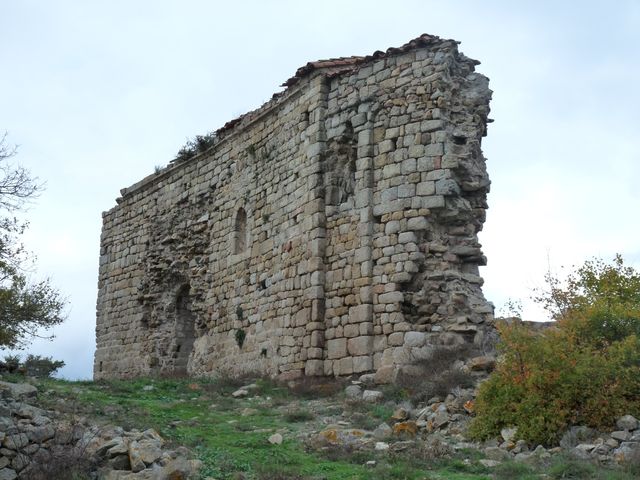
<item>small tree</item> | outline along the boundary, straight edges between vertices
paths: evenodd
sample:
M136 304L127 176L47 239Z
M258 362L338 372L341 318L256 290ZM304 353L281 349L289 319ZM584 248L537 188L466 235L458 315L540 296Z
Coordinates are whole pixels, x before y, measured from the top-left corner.
M562 323L563 328L571 329L584 342L595 342L604 347L614 341L620 340L632 334L640 337L640 273L629 266L625 266L623 259L618 253L611 264L599 259L588 260L563 280L549 271L545 277L546 287L535 291L533 299L544 307L554 320Z
M640 274L626 265L618 254L611 265L599 260L587 261L563 280L551 274L546 275L546 288L536 292L534 299L545 307L557 322L555 326L538 334L517 323L500 325L502 357L493 375L480 388L476 403L477 416L469 432L478 439L496 436L504 426L518 426L518 437L537 443L553 444L567 426L579 424L599 428L610 427L617 416L629 413L640 416Z
M21 348L42 329L49 329L65 320L63 312L65 301L57 290L53 288L48 280L30 284L26 274L31 259L19 240L26 227L25 223L21 222L12 214L24 208L26 202L36 197L43 186L22 167L13 165L8 161L16 154L16 149L7 146L5 133L0 140L0 347Z
M65 366L65 361L56 361L49 357L43 357L39 355L33 355L29 354L22 365L26 374L27 375L42 378L51 377L56 371Z

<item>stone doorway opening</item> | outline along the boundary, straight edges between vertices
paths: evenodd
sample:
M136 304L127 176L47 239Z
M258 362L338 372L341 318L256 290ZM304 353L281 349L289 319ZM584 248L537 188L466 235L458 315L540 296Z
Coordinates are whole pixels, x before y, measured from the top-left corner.
M178 375L186 375L188 372L188 363L191 352L192 352L195 339L195 317L192 311L192 304L190 294L190 285L184 285L177 293L175 301L175 345L174 354L175 362L174 373Z

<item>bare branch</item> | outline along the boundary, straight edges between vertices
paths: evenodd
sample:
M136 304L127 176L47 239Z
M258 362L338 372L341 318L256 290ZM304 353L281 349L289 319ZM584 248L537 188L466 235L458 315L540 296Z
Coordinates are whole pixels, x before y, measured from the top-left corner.
M24 206L26 202L37 197L42 189L43 184L39 183L37 177L32 177L28 170L23 167L13 165L7 161L16 154L17 147L13 146L9 146L6 140L8 134L5 132L0 140L0 207L9 211L13 211L18 210Z
M0 140L0 161L7 159L15 155L17 151L17 146L11 146L13 147L8 146L6 141L8 133L5 131L2 136Z

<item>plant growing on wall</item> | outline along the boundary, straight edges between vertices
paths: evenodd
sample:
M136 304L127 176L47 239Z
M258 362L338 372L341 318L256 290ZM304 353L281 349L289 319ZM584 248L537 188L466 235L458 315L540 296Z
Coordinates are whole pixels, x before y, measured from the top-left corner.
M246 338L246 333L244 329L240 328L236 330L235 335L235 339L238 346L241 349L243 345Z
M215 132L211 132L204 135L198 135L193 139L189 139L185 145L178 151L174 160L178 162L188 160L200 153L204 152L214 145L216 140L216 136Z

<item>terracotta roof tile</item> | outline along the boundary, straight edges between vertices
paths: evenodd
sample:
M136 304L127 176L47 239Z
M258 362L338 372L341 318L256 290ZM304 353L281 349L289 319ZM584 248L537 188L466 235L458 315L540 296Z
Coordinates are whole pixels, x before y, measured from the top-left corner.
M295 75L282 84L283 87L287 87L292 85L305 76L315 70L328 69L332 71L334 75L351 70L366 57L352 56L350 57L342 57L330 59L320 60L308 63L296 71Z
M343 57L313 61L308 63L297 70L294 76L290 78L282 84L283 88L292 86L315 70L322 70L326 76L331 77L344 73L357 70L361 64L371 60L376 60L391 55L406 52L414 49L431 45L444 41L446 41L437 36L427 34L423 34L418 37L413 39L401 46L388 48L385 52L377 51L370 55L366 56L357 56ZM261 111L261 107L255 111L249 112L239 117L228 122L222 127L214 132L219 135L231 130L243 120L250 120ZM280 92L273 95L272 100L276 99L284 94L284 92Z
M282 84L283 87L288 87L293 85L308 74L315 70L325 69L329 69L329 76L331 76L356 69L360 64L373 59L378 59L389 55L401 53L436 43L442 41L439 37L427 34L423 34L418 37L410 41L400 47L392 47L387 49L386 52L376 51L372 55L364 56L355 56L321 60L310 62L296 71L295 75Z

